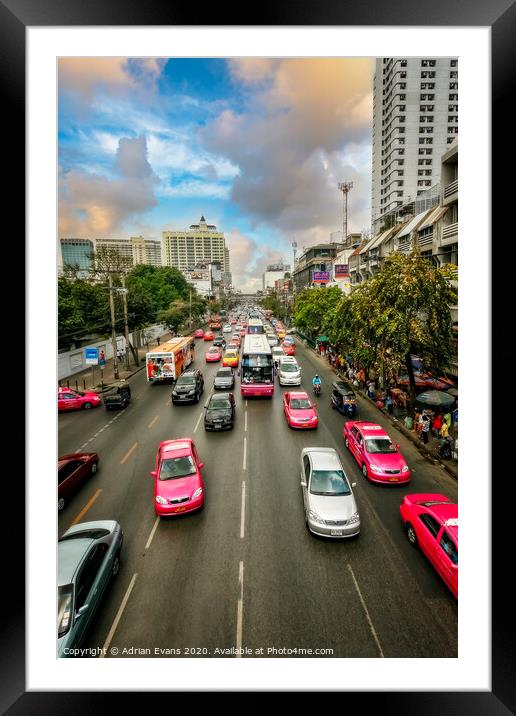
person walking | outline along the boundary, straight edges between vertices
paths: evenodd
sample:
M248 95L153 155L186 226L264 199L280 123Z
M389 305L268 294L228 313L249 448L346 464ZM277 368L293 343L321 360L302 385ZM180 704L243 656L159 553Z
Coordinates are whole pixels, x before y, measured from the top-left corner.
M116 354L118 363L119 362L121 362L122 358L122 354L120 349L118 347Z
M371 380L368 386L368 395L370 399L374 401L375 399L376 391L375 386L375 382Z
M385 403L386 403L386 407L389 415L392 415L393 411L393 401L392 396L388 393Z
M424 444L428 444L428 439L430 428L430 419L427 414L422 416L423 420L421 432Z
M452 420L452 418L450 413L448 410L448 412L444 414L443 419L444 422L446 422L448 429L451 428Z
M443 423L443 419L441 414L439 412L435 417L432 424L432 431L436 439L439 437L440 431Z
M442 423L439 434L440 434L441 438L445 439L448 438L449 434L449 427L446 421L444 420L443 419Z

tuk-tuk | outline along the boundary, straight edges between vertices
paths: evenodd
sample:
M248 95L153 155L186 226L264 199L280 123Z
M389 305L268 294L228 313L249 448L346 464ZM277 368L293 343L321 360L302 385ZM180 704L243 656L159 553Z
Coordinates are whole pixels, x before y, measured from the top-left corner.
M331 403L332 408L336 409L345 415L352 418L355 417L357 411L356 398L354 391L343 381L337 381L332 384Z
M131 399L131 391L129 385L121 382L115 385L113 390L109 393L105 395L103 399L106 410L127 407Z

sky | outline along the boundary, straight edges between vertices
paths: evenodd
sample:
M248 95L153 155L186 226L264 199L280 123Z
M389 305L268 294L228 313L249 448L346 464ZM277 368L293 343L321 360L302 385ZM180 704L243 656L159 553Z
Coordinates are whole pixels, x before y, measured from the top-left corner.
M337 187L339 182L354 182L348 197L348 231L370 230L372 139L372 99L374 59L364 58L277 59L271 58L192 59L64 58L59 61L58 175L59 179L59 236L89 238L142 236L161 240L164 229L184 230L203 216L225 234L235 289L253 292L262 287L261 276L267 265L281 259L292 265L292 241L297 241L297 257L305 246L329 241L331 232L343 230L343 198Z

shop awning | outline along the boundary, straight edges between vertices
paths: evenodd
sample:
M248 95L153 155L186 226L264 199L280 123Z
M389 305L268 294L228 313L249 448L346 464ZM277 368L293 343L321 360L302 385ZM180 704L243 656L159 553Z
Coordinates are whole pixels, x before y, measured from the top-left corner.
M448 209L448 207L437 206L432 209L429 215L425 219L423 223L418 227L418 230L421 230L425 228L434 224L444 216Z
M397 236L398 239L404 236L408 235L417 227L418 227L420 222L424 219L425 215L429 213L428 210L418 214L405 225Z

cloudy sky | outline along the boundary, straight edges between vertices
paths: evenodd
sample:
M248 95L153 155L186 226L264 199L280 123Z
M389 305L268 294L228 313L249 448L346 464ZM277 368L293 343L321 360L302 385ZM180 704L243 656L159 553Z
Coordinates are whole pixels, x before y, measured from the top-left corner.
M160 240L163 229L185 229L202 216L226 235L235 288L253 291L261 287L261 274L267 264L281 258L292 264L292 241L296 240L299 248L330 239L330 233L342 229L342 195L336 187L339 181L354 181L349 197L348 229L355 232L370 228L372 102L373 59L169 59L87 58L59 60L59 235L90 238L143 236Z

